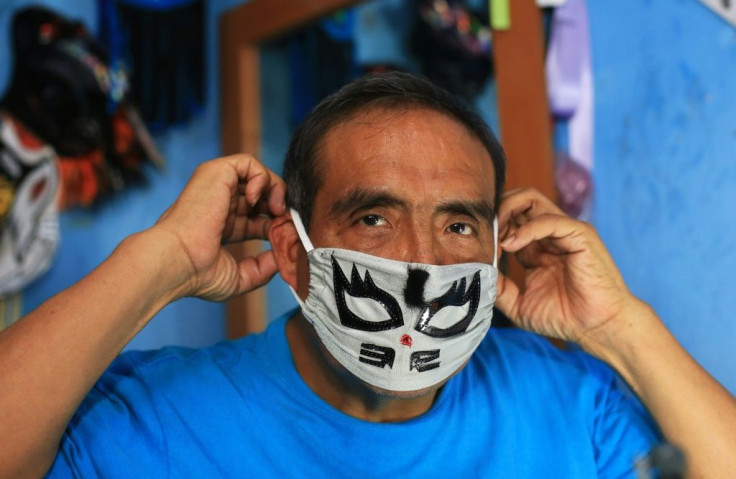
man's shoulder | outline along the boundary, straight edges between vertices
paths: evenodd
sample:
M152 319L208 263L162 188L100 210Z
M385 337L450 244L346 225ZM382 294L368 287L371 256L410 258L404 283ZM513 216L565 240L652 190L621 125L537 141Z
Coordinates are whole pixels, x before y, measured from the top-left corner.
M491 328L478 349L486 354L518 356L531 360L544 360L552 358L558 358L567 354L568 349L561 349L547 338L515 327L502 327L498 328Z
M541 459L552 460L567 457L584 462L586 457L594 463L601 476L604 472L630 470L636 456L646 453L657 440L656 428L641 405L609 366L572 345L559 347L546 338L522 330L510 328L491 329L464 372L460 374L457 388L468 410L481 411L488 407L489 421L494 421L494 431L508 430L504 437L506 441L516 440L522 443L533 441L537 450L553 451Z
M204 383L224 379L231 375L246 376L255 371L269 367L274 351L282 348L285 341L284 328L285 318L279 318L271 323L263 332L251 334L234 340L223 340L209 347L195 348L176 346L168 346L160 349L143 351L135 350L124 352L109 367L103 379L108 376L117 381L126 378L144 382L149 386L163 387L167 385L185 385L190 382L200 386Z
M110 370L127 369L133 369L140 372L151 371L158 369L162 369L211 364L220 364L226 366L238 361L242 355L254 350L262 339L265 332L246 336L238 339L227 339L210 346L198 348L182 346L166 346L159 349L149 350L130 350L122 353L112 364Z
M609 384L615 380L615 374L609 366L586 353L574 344L555 344L548 338L516 328L492 328L479 347L476 356L479 361L491 367L496 375L508 375L516 379L528 378L534 381L539 380L549 383L551 378L564 378L568 380L583 380Z
M286 346L283 320L273 322L264 332L198 349L179 347L171 347L150 351L130 351L119 356L95 385L70 422L61 447L61 469L70 464L80 470L92 463L100 467L119 467L120 457L131 459L129 463L147 470L164 470L173 456L184 450L189 451L191 464L207 464L207 454L216 455L212 450L225 451L229 445L240 444L253 438L262 414L253 414L254 410L262 411L276 399L284 395L274 373L283 361L279 362ZM102 452L97 444L105 444Z
M131 428L126 419L131 412L148 418L147 424L172 424L177 422L179 417L196 417L201 408L217 409L234 407L246 397L251 397L253 391L270 391L274 389L273 372L279 366L273 357L275 349L280 348L279 341L285 344L283 324L275 322L263 332L235 340L224 341L209 347L196 349L176 346L166 347L158 350L125 352L115 360L97 382L81 405L71 423L72 429L84 428L84 424L122 424L126 428Z
M509 398L533 408L540 406L543 414L547 414L551 411L566 411L571 414L571 407L577 408L575 414L580 414L582 419L594 417L606 409L615 409L627 402L626 408L632 407L635 415L640 415L640 407L634 395L611 367L572 344L554 345L548 338L514 328L497 328L489 332L468 366L472 379L487 389L501 391ZM538 402L539 398L545 398L544 402Z

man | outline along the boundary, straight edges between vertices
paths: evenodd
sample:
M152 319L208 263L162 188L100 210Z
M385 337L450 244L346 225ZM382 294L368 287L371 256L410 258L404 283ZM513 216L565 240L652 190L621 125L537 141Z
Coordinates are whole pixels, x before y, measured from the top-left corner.
M2 476L37 476L51 468L50 476L301 476L619 477L633 474L633 461L658 440L638 403L618 390L612 371L580 351L558 351L545 340L519 330L487 332L493 303L522 328L575 343L614 367L641 399L667 438L686 450L692 477L728 477L736 468L731 450L736 442L736 405L733 398L689 358L650 309L630 294L592 227L568 218L535 191L500 192L504 174L502 151L479 119L447 94L409 75L393 74L358 80L321 104L294 135L285 166L290 214L284 205L284 183L253 159L242 155L215 160L199 168L180 197L151 229L127 238L106 261L84 280L52 299L0 335L0 426L7 441L0 458ZM276 320L264 334L196 351L174 348L149 353L128 353L114 360L125 344L167 303L187 294L219 301L263 285L278 271L304 304L291 318ZM224 242L268 237L274 249L238 263L221 247ZM516 256L528 270L523 290L495 270L499 247Z

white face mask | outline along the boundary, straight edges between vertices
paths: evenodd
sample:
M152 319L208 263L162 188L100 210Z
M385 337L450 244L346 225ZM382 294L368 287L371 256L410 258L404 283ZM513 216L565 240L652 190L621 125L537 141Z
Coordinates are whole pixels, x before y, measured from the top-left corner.
M331 248L313 248L297 212L292 209L291 215L307 254L310 272L308 297L304 302L294 293L305 317L313 325L323 344L336 360L358 378L378 388L393 391L415 391L437 385L457 371L468 360L490 327L497 285L496 250L493 265L482 263L468 263L440 266L391 260L350 250ZM494 219L494 246L497 242L497 223Z

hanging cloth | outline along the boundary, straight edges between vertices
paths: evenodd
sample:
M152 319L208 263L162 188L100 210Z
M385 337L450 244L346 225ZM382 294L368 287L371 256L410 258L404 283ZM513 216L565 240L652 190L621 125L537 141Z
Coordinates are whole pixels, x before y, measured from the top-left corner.
M286 40L288 51L292 108L291 121L294 126L298 125L319 101L360 75L355 62L354 46L355 9L344 9L309 27L303 29L290 35Z
M142 163L148 161L163 168L163 159L155 147L129 99L128 77L124 70L109 67L104 48L90 36L82 24L71 21L44 7L29 7L18 12L13 20L14 69L11 84L0 104L30 131L55 150L61 164L63 190L61 207L92 206L104 195L119 191L128 184L145 182Z
M111 65L123 64L131 71L131 93L140 110L143 119L152 132L160 132L172 126L186 123L203 109L205 101L205 4L203 0L98 0L100 16L99 38L108 47Z
M588 16L585 0L567 0L564 4L554 10L551 27L551 33L546 62L546 69L549 100L552 114L558 121L567 122L568 151L560 157L558 164L557 179L563 208L570 214L588 220L590 216L592 193L592 178L590 173L593 167L594 153L594 96Z
M419 0L414 27L410 36L411 50L418 58L423 74L433 82L470 102L482 91L492 73L491 42L491 33L488 20L490 16L486 10L475 12L468 8L464 0L449 0L441 2L429 0Z

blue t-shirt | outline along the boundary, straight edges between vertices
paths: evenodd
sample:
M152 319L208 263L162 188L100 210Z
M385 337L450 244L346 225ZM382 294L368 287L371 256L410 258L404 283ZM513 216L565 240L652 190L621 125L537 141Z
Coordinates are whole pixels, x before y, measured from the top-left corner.
M403 423L373 423L347 416L318 398L296 372L285 334L286 318L280 318L263 333L201 349L167 348L155 352L126 352L114 362L81 405L65 433L49 477L225 477L388 478L392 477L443 478L457 477L552 478L634 477L634 460L648 451L657 441L656 429L638 401L619 389L617 377L606 365L582 353L557 350L544 339L519 330L491 329L467 366L444 386L428 413Z

